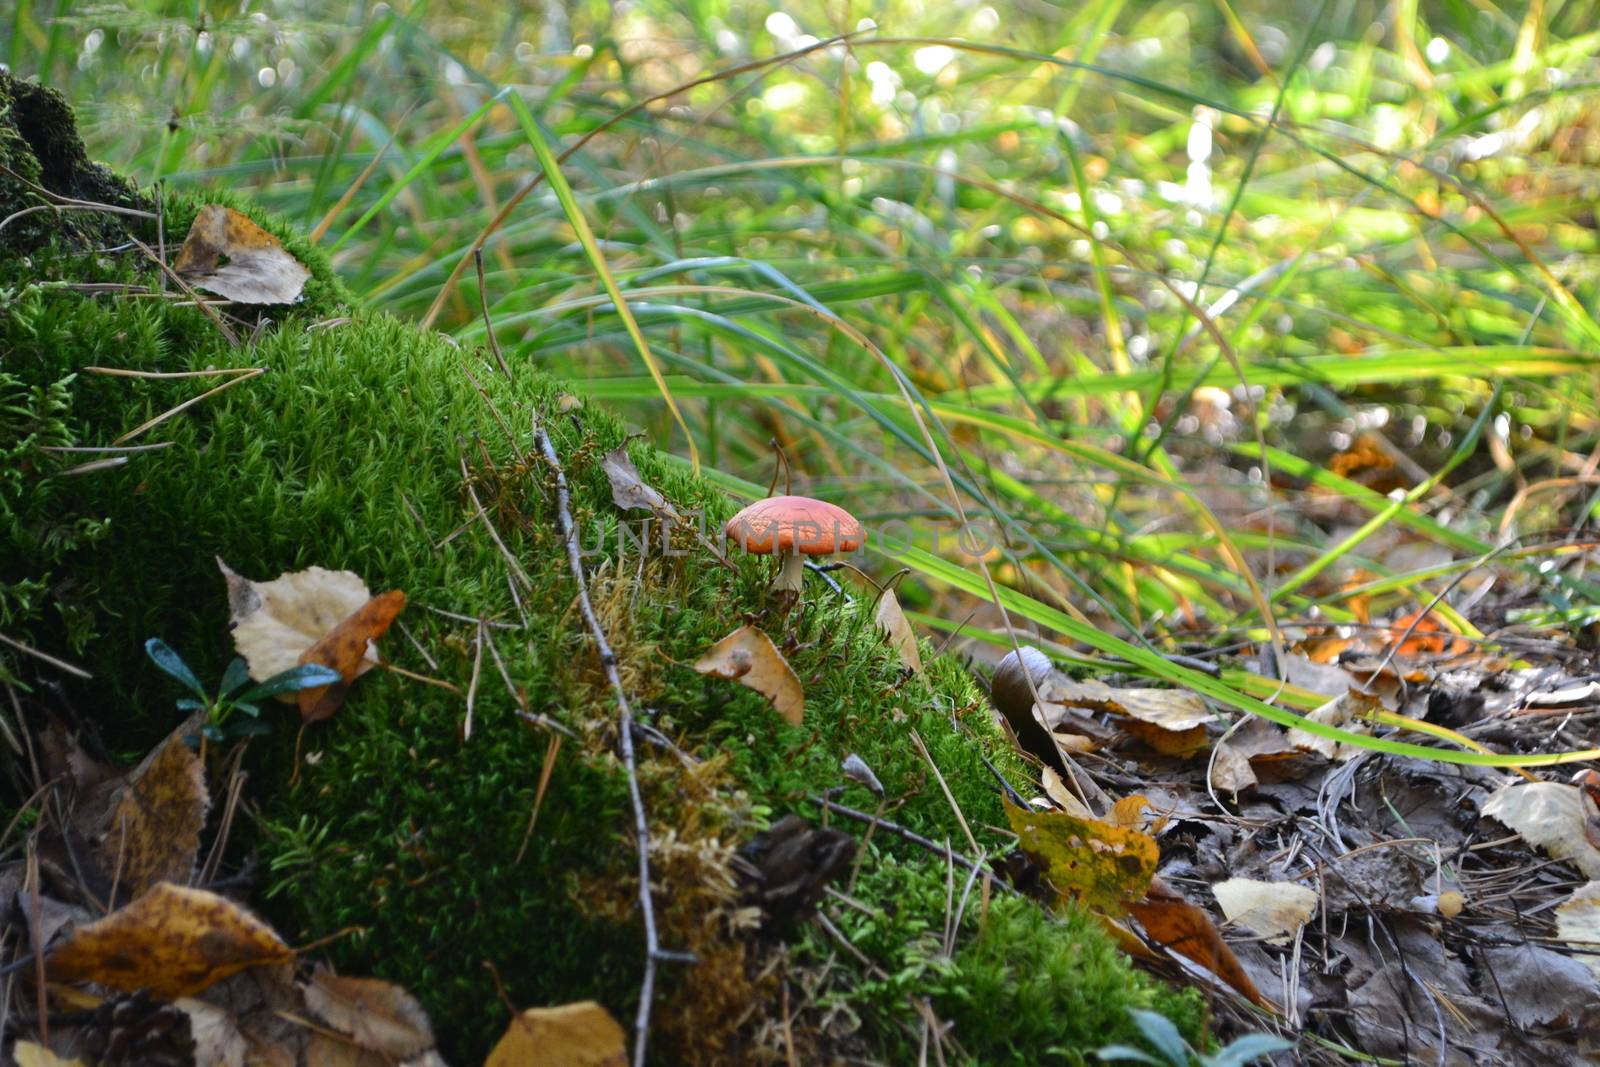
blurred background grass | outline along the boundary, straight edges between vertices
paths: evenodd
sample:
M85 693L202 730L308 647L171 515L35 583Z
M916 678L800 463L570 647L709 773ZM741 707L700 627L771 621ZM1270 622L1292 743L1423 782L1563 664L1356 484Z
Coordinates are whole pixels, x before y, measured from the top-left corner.
M0 53L14 71L62 89L77 105L92 152L145 183L241 188L317 235L362 300L477 345L485 342L472 249L482 243L486 302L508 360L566 376L739 495L764 490L781 446L801 490L832 499L901 537L880 538L871 571L915 570L902 595L924 625L998 643L1005 625L976 576L980 559L1008 595L1012 621L1088 658L1103 631L1170 653L1263 639L1267 621L1361 625L1434 600L1459 631L1594 621L1583 540L1597 500L1597 194L1600 190L1600 4L1592 0L1300 0L1286 5L1205 0L799 2L777 7L719 0L546 3L12 3L0 5ZM1493 552L1519 590L1468 618L1450 607L1486 589L1475 568ZM541 181L555 152L565 181Z

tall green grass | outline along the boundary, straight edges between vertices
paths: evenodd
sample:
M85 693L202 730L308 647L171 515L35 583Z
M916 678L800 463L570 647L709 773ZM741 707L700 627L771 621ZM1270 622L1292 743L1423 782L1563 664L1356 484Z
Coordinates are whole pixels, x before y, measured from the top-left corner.
M1576 553L1519 552L1506 538L1582 540L1593 506L1600 292L1596 232L1600 3L1380 2L992 4L860 4L586 3L534 13L455 3L205 5L151 2L90 7L24 0L9 15L8 64L66 90L80 105L94 151L143 181L240 187L314 232L362 299L481 345L483 298L509 361L561 373L734 490L768 484L780 446L804 488L915 535L882 560L917 572L908 600L929 617L960 621L971 598L1001 603L1012 625L1198 689L1224 704L1260 712L1259 693L1182 670L1160 656L1230 627L1264 641L1289 624L1355 622L1420 605L1490 554L1560 615L1596 599ZM1365 438L1386 453L1399 489L1328 462ZM989 552L963 555L953 534L963 520L1000 532Z

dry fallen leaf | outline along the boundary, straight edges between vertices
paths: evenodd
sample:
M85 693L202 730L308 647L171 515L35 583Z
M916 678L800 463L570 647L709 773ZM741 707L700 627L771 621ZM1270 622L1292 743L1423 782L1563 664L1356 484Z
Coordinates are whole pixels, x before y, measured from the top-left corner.
M320 721L332 715L342 703L351 684L371 667L370 655L375 655L372 644L382 637L405 606L406 596L402 591L394 590L376 596L339 624L300 657L300 664L320 664L338 671L344 680L332 685L307 688L297 691L297 702L304 722Z
M1047 813L1020 808L1004 800L1009 823L1019 838L1019 848L1045 867L1047 880L1057 893L1089 907L1119 913L1128 901L1138 899L1147 891L1160 856L1156 842L1145 833L1098 821L1078 818L1064 813Z
M591 1000L550 1008L530 1008L512 1020L506 1032L488 1056L483 1067L623 1067L626 1061L625 1033L604 1007Z
M1153 879L1145 898L1127 904L1127 910L1140 924L1152 940L1202 966L1259 1006L1271 1008L1270 1002L1265 1000L1204 911L1191 903L1159 879Z
M111 816L100 844L100 864L107 872L120 871L120 884L126 887L129 898L138 896L162 881L183 885L192 877L209 803L203 763L181 737L189 728L187 724L168 738L134 773Z
M227 582L233 638L237 651L246 659L252 678L259 682L305 663L320 663L339 671L345 681L339 685L302 690L281 699L299 704L305 721L315 721L333 714L352 681L380 663L373 641L382 635L405 604L404 594L396 590L373 598L362 578L351 572L312 567L296 572L288 572L269 582L256 582L234 573L220 557L217 562Z
M1092 820L1094 816L1091 810L1075 795L1070 791L1061 777L1052 767L1043 768L1041 778L1043 787L1049 799L1064 811L1078 818Z
M884 634L904 665L914 672L921 673L923 666L916 637L892 589L885 589L879 600L874 617L877 628Z
M619 508L625 511L635 509L647 510L675 519L680 517L678 512L660 492L643 481L627 452L626 442L607 454L602 461L602 467L611 486L613 502Z
M1038 688L1047 725L1058 725L1063 717L1062 709L1076 709L1119 716L1118 726L1160 754L1181 757L1192 755L1208 746L1207 724L1217 720L1198 695L1188 691L1150 688L1116 688L1095 680L1076 680L1059 672L1052 672Z
M154 996L169 999L192 995L245 968L290 959L292 952L267 925L230 900L210 892L161 883L125 907L76 931L46 959L48 977L60 981L91 980L129 993L147 987Z
M1211 783L1215 789L1234 794L1257 785L1258 781L1248 756L1230 741L1224 740L1216 745L1211 770Z
M243 1067L246 1054L246 1042L230 1012L224 1007L194 998L181 998L174 1004L188 1015L195 1045L194 1067Z
M298 301L311 272L286 250L278 240L237 210L214 204L201 207L173 264L173 270L189 284L238 303L257 304L290 304Z
M1590 881L1573 892L1569 898L1556 908L1557 937L1583 952L1579 957L1596 976L1600 978L1600 881Z
M1365 734L1370 732L1369 720L1362 717L1381 709L1381 703L1376 695L1351 690L1305 714L1306 721L1343 728L1352 732ZM1324 758L1343 763L1364 751L1357 745L1314 734L1299 728L1292 728L1287 731L1286 740L1295 747L1316 753Z
M1212 890L1226 919L1265 937L1269 944L1284 944L1314 915L1319 899L1317 892L1307 887L1287 882L1268 882L1245 878L1232 878L1212 885Z
M434 1046L434 1037L428 1017L416 999L401 987L377 979L342 977L320 966L304 988L306 1007L329 1026L350 1038L355 1045L394 1060L405 1060Z
M235 649L246 659L252 679L259 682L299 665L301 655L372 598L363 579L351 572L312 567L302 571L286 573L269 582L256 582L237 575L219 557L217 562L227 582ZM373 667L378 663L375 652L368 657Z
M794 671L765 633L747 624L722 638L695 662L694 669L699 672L737 681L765 696L785 720L794 725L801 725L804 713L804 691Z
M18 1067L86 1067L81 1059L63 1059L44 1046L31 1041L17 1040L11 1052Z
M1542 849L1553 858L1570 862L1590 879L1600 879L1600 851L1587 838L1585 817L1580 790L1575 786L1553 782L1515 782L1501 787L1483 804L1482 813L1494 818L1522 836L1529 845Z

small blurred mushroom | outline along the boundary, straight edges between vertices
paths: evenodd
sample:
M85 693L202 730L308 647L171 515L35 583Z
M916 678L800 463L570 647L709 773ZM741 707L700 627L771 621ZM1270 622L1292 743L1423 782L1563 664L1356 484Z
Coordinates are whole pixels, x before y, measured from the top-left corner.
M1034 716L1035 693L1043 686L1053 670L1052 662L1046 654L1033 646L1021 646L1004 656L996 667L991 682L991 701L1007 722L1022 749L1052 767L1060 766L1061 760L1054 741L1049 732Z
M772 585L774 591L796 596L802 588L804 556L824 556L855 551L865 542L862 524L845 510L827 502L801 496L780 496L757 501L738 512L725 526L726 537L747 552L780 556L782 560L778 575Z

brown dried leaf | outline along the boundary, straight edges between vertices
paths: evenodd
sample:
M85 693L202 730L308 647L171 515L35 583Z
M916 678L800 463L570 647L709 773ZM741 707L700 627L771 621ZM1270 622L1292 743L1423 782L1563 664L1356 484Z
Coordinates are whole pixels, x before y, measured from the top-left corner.
M304 722L316 722L330 717L342 703L351 684L371 667L376 654L372 644L382 637L406 604L406 595L403 591L393 590L374 597L342 621L299 657L300 664L320 664L338 671L344 681L331 685L303 689L297 692L297 702Z
M1020 808L1005 800L1005 808L1012 830L1018 834L1020 849L1045 867L1047 880L1058 894L1087 906L1115 913L1146 892L1160 858L1157 843L1145 833L1094 820L1081 819L1065 813L1046 813Z
M884 634L904 665L915 673L922 673L923 667L916 637L892 589L885 589L879 599L874 618L877 628Z
M1154 878L1144 899L1127 904L1127 910L1140 924L1152 940L1202 966L1259 1006L1272 1010L1272 1005L1260 993L1205 912L1191 903L1159 879Z
M203 763L181 736L189 730L188 724L170 737L143 765L135 770L110 819L100 846L100 863L106 871L120 871L120 884L127 887L128 895L136 897L160 882L186 885L193 873L209 803Z
M624 511L636 509L647 510L676 519L679 515L677 511L661 493L643 481L627 452L627 445L626 441L605 456L601 464L611 486L613 503Z
M604 1008L591 1000L550 1008L528 1009L512 1020L506 1032L485 1061L484 1067L624 1067L627 1061L624 1030Z
M434 1037L428 1017L416 999L401 987L377 979L342 977L320 966L304 989L307 1008L330 1027L348 1036L356 1046L396 1060L408 1059L434 1046Z
M1039 690L1042 701L1069 707L1110 713L1137 720L1174 732L1188 731L1216 720L1216 715L1207 710L1199 695L1188 691L1152 688L1116 688L1095 680L1076 680L1054 671Z
M792 725L801 725L804 714L804 691L793 670L767 635L759 629L746 625L723 637L694 663L694 670L736 681L759 692L769 700L782 717Z
M91 980L127 992L147 987L156 996L169 999L192 995L245 968L291 959L292 952L267 925L230 900L209 892L161 883L125 907L74 932L47 960L47 975L57 981Z
M214 204L201 207L173 264L173 270L189 284L238 303L255 304L290 304L298 301L311 272L286 250L278 240L237 210Z
M1376 695L1352 689L1306 714L1306 721L1339 727L1357 733L1370 733L1370 721L1361 717L1382 709L1382 703ZM1344 762L1365 751L1353 743L1338 741L1297 728L1287 730L1286 740L1294 747L1313 752L1329 760Z
M1553 782L1514 782L1498 789L1484 804L1481 813L1494 818L1522 836L1528 844L1543 850L1553 858L1569 862L1590 879L1600 879L1600 850L1588 840L1582 794L1576 786Z
M1258 781L1248 756L1229 740L1217 743L1211 771L1211 783L1217 789L1234 794L1257 785Z

